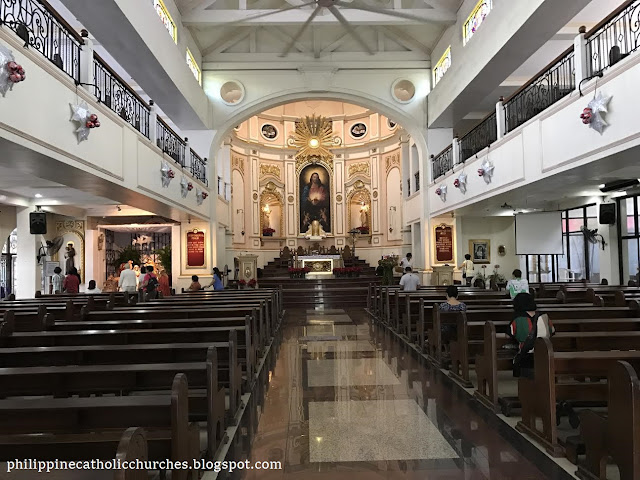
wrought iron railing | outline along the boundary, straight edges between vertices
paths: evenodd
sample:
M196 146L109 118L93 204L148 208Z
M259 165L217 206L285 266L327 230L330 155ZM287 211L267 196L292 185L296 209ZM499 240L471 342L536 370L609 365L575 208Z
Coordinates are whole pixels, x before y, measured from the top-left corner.
M224 196L224 182L222 181L222 177L218 176L217 178L218 184L217 188L219 197L220 196Z
M197 153L190 149L190 170L192 175L195 179L199 180L208 186L208 181L206 177L206 166L207 160L200 157Z
M438 154L432 157L432 181L434 181L441 176L453 168L453 147L454 146L450 145Z
M420 172L416 172L414 175L415 181L415 190L417 193L420 189Z
M463 163L469 158L481 151L497 140L497 126L496 113L494 112L477 125L460 139L460 151L459 158L455 159L456 164Z
M589 73L589 77L602 71L618 62L640 47L640 0L631 0L626 2L600 23L586 35Z
M94 54L94 80L97 87L96 94L100 96L100 101L115 112L124 120L149 139L149 129L150 111L148 106L144 100L124 82L124 80L116 73L96 54Z
M522 87L504 103L506 122L505 133L509 132L520 126L575 90L575 67L573 46L555 60L537 76Z
M80 52L83 40L44 0L0 0L0 25L6 25L12 30L30 47L38 51L78 83L80 79Z
M407 197L410 197L411 195L411 179L407 179Z
M157 118L157 146L183 168L185 165L185 156L186 144L161 118Z

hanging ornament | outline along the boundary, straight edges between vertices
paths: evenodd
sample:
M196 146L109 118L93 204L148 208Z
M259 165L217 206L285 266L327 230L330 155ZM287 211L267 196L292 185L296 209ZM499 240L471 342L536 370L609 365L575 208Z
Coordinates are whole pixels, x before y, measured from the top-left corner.
M188 187L190 183L190 182L187 181L186 177L182 176L180 183L181 189L181 194L182 198L186 198L188 194L189 190Z
M161 165L161 173L162 185L165 189L166 188L168 187L171 181L175 176L175 172L171 169L166 161L163 161Z
M582 120L583 124L587 125L591 128L602 134L605 128L608 124L603 117L603 113L608 113L608 105L612 98L613 97L604 95L599 91L589 103L580 116Z
M484 179L485 183L490 184L494 171L494 167L492 163L489 159L485 159L482 164L478 171L478 175Z
M78 143L88 139L89 133L91 129L100 127L100 123L97 115L90 112L86 102L82 102L79 104L69 104L72 112L70 121L78 123L78 127L75 131L78 139Z
M203 195L205 194L198 188L196 188L196 195L197 205L202 205L204 199Z
M13 89L14 84L22 82L26 79L26 73L22 66L16 62L11 50L0 44L0 93L4 97L8 91Z
M208 193L206 192L202 192L202 198L203 200L207 198L208 197Z
M458 175L458 176L454 181L454 187L460 189L460 191L464 194L466 193L467 185L467 174L463 172Z
M447 186L445 185L440 185L436 190L435 192L442 200L444 203L446 200L447 190Z

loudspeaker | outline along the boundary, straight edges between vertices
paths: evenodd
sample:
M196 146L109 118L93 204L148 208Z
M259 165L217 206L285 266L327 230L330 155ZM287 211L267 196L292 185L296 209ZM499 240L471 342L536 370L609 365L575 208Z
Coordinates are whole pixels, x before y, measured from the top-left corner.
M46 214L43 212L31 212L30 215L30 234L46 234L47 232Z
M615 204L611 203L606 203L608 204L602 203L604 204L600 204L599 219L599 224L604 225L612 225L616 223L616 209Z

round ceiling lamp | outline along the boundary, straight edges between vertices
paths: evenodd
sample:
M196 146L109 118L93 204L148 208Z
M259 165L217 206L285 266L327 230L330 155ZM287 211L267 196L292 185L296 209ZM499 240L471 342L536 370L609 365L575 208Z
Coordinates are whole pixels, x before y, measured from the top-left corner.
M309 143L309 147L315 149L319 147L320 143L319 139L314 137L310 139L309 140L308 145Z

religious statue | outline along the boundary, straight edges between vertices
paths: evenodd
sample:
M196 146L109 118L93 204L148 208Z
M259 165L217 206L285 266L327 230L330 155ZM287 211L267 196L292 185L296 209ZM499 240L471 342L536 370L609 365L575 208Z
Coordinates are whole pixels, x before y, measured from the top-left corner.
M264 216L264 221L263 223L264 227L262 228L271 228L270 219L271 212L268 204L263 208Z
M313 239L313 240L326 238L327 235L323 228L321 224L318 220L313 220L304 236L307 239Z
M75 267L75 262L74 258L76 254L76 252L71 241L67 244L65 256L66 260L65 267L65 274L69 274L71 271L71 269Z
M369 227L369 223L368 214L367 212L368 208L364 205L363 205L360 210L360 217L361 227Z

